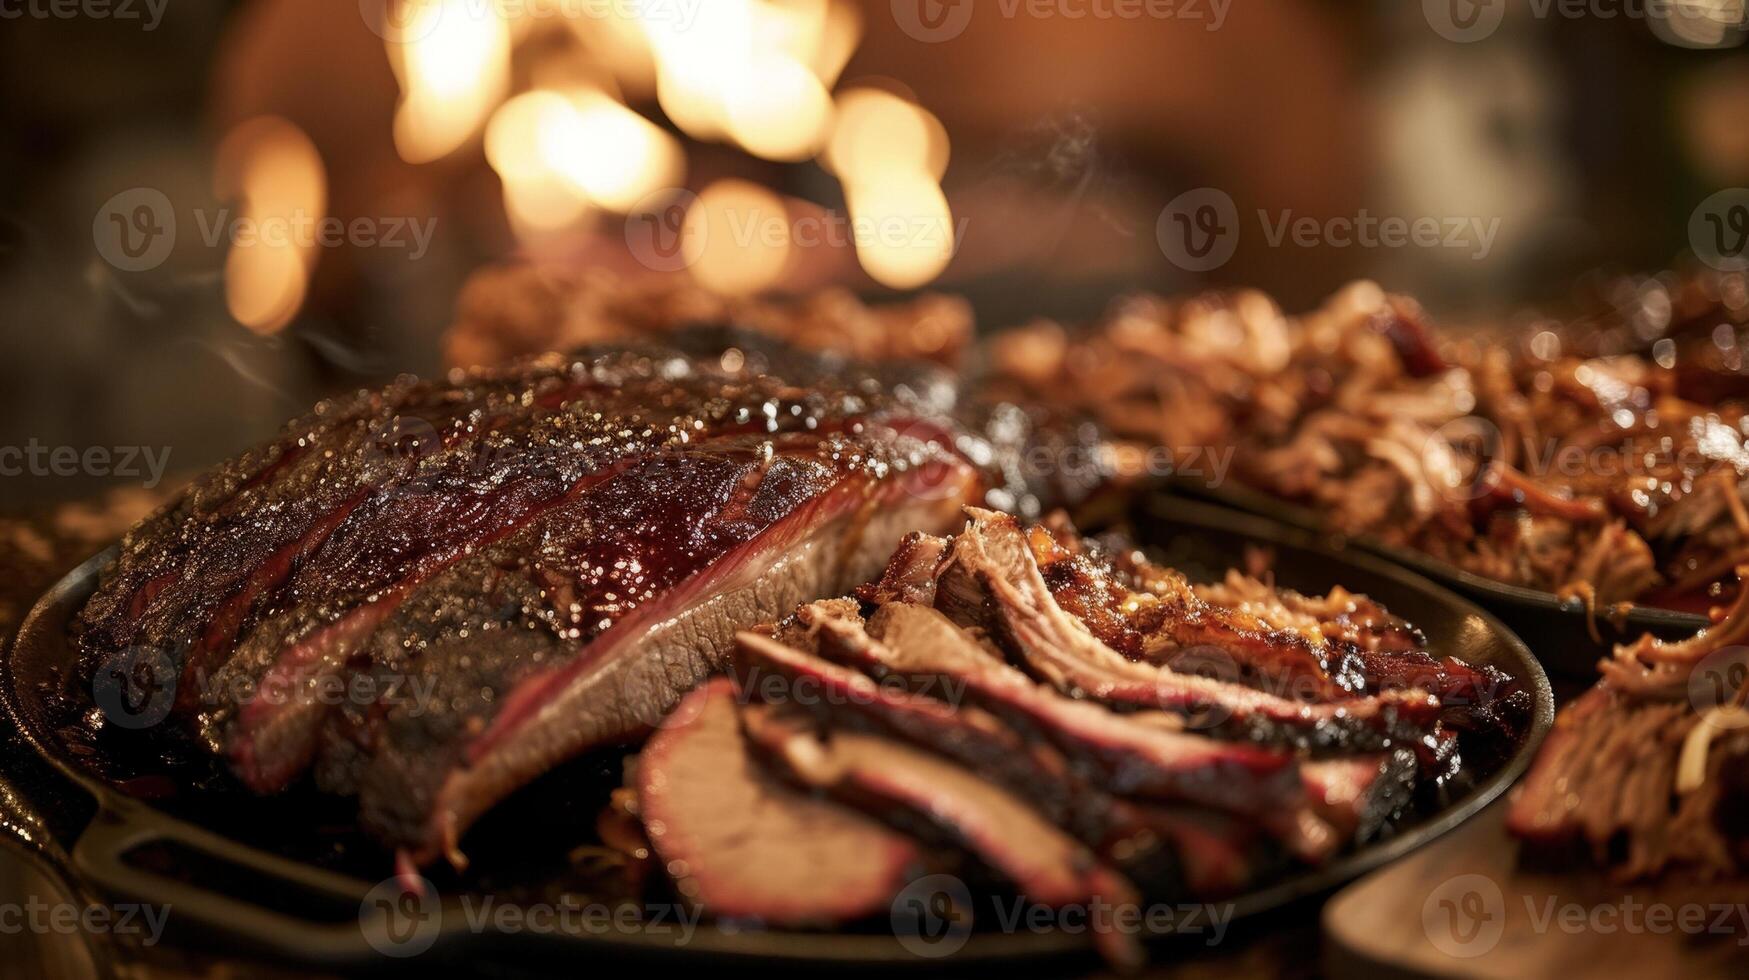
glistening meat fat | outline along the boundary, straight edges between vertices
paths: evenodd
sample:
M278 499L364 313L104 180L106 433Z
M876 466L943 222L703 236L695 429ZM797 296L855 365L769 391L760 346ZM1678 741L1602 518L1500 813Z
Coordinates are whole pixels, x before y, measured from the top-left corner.
M90 676L107 657L146 647L174 666L175 724L259 793L276 792L312 771L323 788L358 795L364 824L417 859L463 858L458 841L470 823L504 796L585 747L626 738L652 725L725 656L735 631L781 615L802 601L843 593L874 576L905 533L944 530L980 491L980 478L953 448L959 435L928 379L898 383L800 357L723 359L652 349L542 358L436 383L409 381L318 406L270 445L214 469L176 504L131 532L74 627ZM418 692L417 698L324 697L332 690Z
M1366 597L1342 591L1306 597L1241 577L1199 586L1136 555L1090 544L1065 525L1027 527L1012 516L968 506L964 525L951 539L916 533L900 542L883 574L847 597L804 603L785 619L738 634L728 682L716 682L738 706L741 742L761 779L778 776L908 836L931 868L948 867L1042 907L1072 907L1099 901L1206 899L1241 892L1271 872L1314 866L1381 832L1439 790L1458 762L1456 724L1469 739L1509 739L1523 720L1523 694L1515 680L1430 654L1422 634ZM732 845L688 848L676 884L710 913L784 922L794 911L780 895L749 904L749 887L729 888L715 907L696 880L736 882L745 841L758 841L763 861L781 870L813 862L812 890L864 899L871 893L864 864L818 855L810 839L774 840L746 815L699 799L679 811L663 800L685 776L670 759L679 734L666 731L630 768L648 833L661 851L678 824L690 840L714 824L735 828ZM1166 651L1190 635L1238 662L1300 662L1296 670L1348 660L1354 675L1345 682L1299 685L1289 697L1262 689L1280 678L1265 669L1212 678L1181 673ZM1431 691L1467 691L1482 679L1500 701L1456 713ZM1135 950L1113 932L1096 936L1115 963L1134 963ZM664 724L677 732L704 726L683 709Z

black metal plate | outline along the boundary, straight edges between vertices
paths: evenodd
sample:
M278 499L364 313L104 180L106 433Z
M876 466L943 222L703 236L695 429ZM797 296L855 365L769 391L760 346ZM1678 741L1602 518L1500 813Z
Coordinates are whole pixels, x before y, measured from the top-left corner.
M200 941L253 951L283 962L364 969L389 963L366 940L359 912L375 881L303 859L217 818L225 803L203 819L199 807L171 810L124 794L86 769L52 729L41 693L56 682L56 668L72 658L65 632L68 619L92 592L108 552L75 569L33 608L0 672L0 701L20 736L67 781L92 797L98 812L67 847L72 874L89 886L124 898L172 906L171 926ZM1239 562L1249 544L1271 548L1278 582L1305 591L1323 591L1336 584L1366 592L1424 628L1436 652L1498 666L1522 679L1536 702L1531 727L1514 752L1454 804L1322 868L1294 875L1235 899L1234 918L1256 915L1332 889L1438 838L1498 798L1524 772L1554 717L1553 697L1546 677L1523 643L1492 615L1408 571L1355 551L1333 550L1314 534L1208 505L1162 496L1133 516L1139 539L1188 572L1212 576ZM917 966L961 967L998 962L1037 965L1043 958L1086 954L1086 936L1059 933L974 933L963 949L941 960L920 960L887 934L828 934L722 930L704 924L683 949L670 933L507 935L473 928L453 901L444 903L434 944L413 962L479 957L550 963L669 962L707 958L716 966L773 968ZM259 805L251 820L300 804L283 800ZM170 855L171 867L140 858L153 852Z
M1687 638L1710 624L1701 614L1635 604L1619 622L1604 613L1589 614L1578 599L1564 600L1554 594L1500 582L1472 573L1413 549L1392 546L1365 535L1343 537L1329 531L1316 511L1251 488L1229 484L1216 489L1191 481L1172 483L1172 492L1261 516L1321 535L1331 542L1347 543L1408 568L1463 595L1499 617L1520 636L1548 669L1568 677L1592 679L1598 659L1610 656L1616 643L1626 642L1648 632L1667 639Z

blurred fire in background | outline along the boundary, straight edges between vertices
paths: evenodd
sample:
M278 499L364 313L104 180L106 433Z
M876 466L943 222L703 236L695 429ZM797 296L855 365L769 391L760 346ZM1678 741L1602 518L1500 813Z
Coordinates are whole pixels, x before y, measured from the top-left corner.
M831 288L875 300L926 289L965 294L970 308L934 299L907 311L908 351L934 357L956 348L970 309L986 331L1044 315L1085 318L1122 290L1256 285L1298 310L1354 276L1417 295L1448 318L1479 319L1526 301L1555 300L1592 269L1659 269L1688 247L1698 204L1749 179L1749 69L1742 0L1691 0L1670 16L1602 16L1622 5L1596 0L1574 17L1519 0L1473 4L1485 32L1436 3L1354 5L1318 0L1129 4L1087 0L166 0L136 6L155 23L87 11L0 21L0 73L7 87L0 210L1 443L172 445L176 470L191 470L255 440L323 393L518 349L445 330L471 316L514 331L553 317L637 321L636 306L777 320L789 315L756 304ZM1212 268L1176 260L1159 238L1172 202L1214 191L1244 228ZM1371 216L1489 229L1484 248L1371 247L1330 235L1330 221L1361 227ZM0 505L71 496L68 481L0 480ZM807 308L835 324L874 317L834 292ZM1307 218L1320 235L1287 232Z
M294 226L301 218L316 218L325 212L325 175L319 154L306 135L294 125L278 117L257 117L233 128L223 139L215 154L215 194L221 199L237 202L241 221L257 228ZM317 259L316 242L308 240L261 240L230 248L223 273L228 311L239 324L266 335L285 327L298 312L306 295L309 275Z

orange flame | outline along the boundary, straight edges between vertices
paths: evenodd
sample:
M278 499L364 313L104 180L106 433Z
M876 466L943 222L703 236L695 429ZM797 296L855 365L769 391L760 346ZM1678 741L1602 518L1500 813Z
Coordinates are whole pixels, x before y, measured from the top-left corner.
M215 185L220 196L240 201L241 213L234 227L239 231L226 258L225 275L227 308L236 320L258 333L271 334L283 328L300 309L318 256L315 228L326 216L326 180L319 152L301 129L283 118L268 116L251 119L231 130L216 152Z
M503 183L507 210L513 226L524 241L573 225L596 208L624 213L653 192L680 184L684 176L684 153L671 136L601 91L580 88L566 93L539 89L513 97L497 109L485 129L486 158Z
M875 178L845 185L859 263L873 279L895 289L914 289L936 278L951 260L956 243L951 210L939 184L925 171L892 171Z
M743 295L755 293L774 284L782 275L790 254L789 222L784 203L776 194L754 183L724 178L705 188L687 211L683 229L682 250L691 274L702 286L723 295Z
M945 129L934 115L889 91L873 88L856 88L839 94L835 124L822 161L843 183L852 223L859 262L870 276L889 287L902 289L918 287L940 275L952 257L956 243L952 212L939 184L948 163L949 143Z
M819 150L830 127L832 106L824 75L840 72L859 29L853 15L831 16L828 0L713 0L699 6L689 22L654 4L643 10L641 19L656 66L658 100L665 113L686 133L701 140L730 139L755 156L777 160L804 160Z
M401 0L404 6L400 20L406 26L387 37L388 55L402 92L394 122L394 138L400 157L411 163L423 163L442 158L465 144L509 91L511 30L498 4L479 0Z

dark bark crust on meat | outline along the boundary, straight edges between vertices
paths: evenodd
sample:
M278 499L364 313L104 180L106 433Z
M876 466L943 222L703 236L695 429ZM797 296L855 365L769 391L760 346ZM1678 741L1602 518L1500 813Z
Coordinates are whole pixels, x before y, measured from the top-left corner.
M73 626L86 680L114 653L139 646L165 653L178 673L173 729L259 792L274 792L313 771L323 788L358 794L366 826L424 860L446 851L458 861L457 837L493 801L586 744L630 736L656 722L727 650L734 633L810 598L844 592L873 575L902 534L945 530L979 481L953 450L956 430L933 383L906 384L795 355L750 358L784 376L654 348L538 359L434 383L410 381L318 406L271 445L215 469L174 505L132 531ZM355 690L359 680L396 686L407 698L337 699L323 692Z

